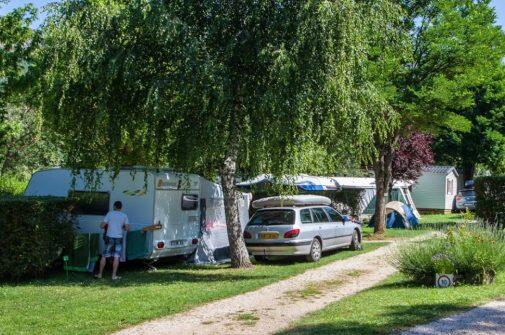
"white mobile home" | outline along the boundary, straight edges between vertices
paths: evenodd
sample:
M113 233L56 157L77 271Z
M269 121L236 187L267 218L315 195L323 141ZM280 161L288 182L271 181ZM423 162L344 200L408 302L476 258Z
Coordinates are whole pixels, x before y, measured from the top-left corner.
M453 166L427 166L424 170L422 175L413 186L412 195L414 201L421 212L446 213L450 212L453 208L458 186L458 173Z
M82 171L75 176L69 169L54 168L37 172L32 177L25 192L25 196L49 196L66 197L70 195L78 199L87 199L78 205L77 230L83 233L103 233L99 226L105 214L111 209L114 202L120 200L123 204L123 211L128 215L131 228L125 239L125 259L155 259L168 256L195 254L195 262L210 262L227 257L228 241L224 211L223 196L220 185L211 182L197 175L144 169L122 169L115 179L110 171ZM242 227L247 223L250 199L249 195L243 194L239 208Z

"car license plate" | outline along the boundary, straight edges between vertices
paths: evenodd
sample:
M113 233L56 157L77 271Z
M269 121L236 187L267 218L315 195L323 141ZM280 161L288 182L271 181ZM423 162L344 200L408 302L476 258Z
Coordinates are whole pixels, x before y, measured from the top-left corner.
M175 240L170 242L171 246L180 246L184 245L185 241L186 240Z
M261 240L262 239L274 239L278 238L279 234L275 232L264 232L259 234Z

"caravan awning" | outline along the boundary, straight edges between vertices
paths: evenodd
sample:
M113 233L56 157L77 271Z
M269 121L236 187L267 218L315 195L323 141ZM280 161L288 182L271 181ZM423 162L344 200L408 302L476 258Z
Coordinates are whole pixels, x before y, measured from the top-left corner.
M294 176L288 176L277 178L264 174L250 180L242 182L237 184L237 186L242 187L250 187L259 186L266 183L286 185L287 186L295 186L302 190L309 191L319 191L334 190L336 191L341 189L338 184L333 178L329 177L321 177L304 175Z
M250 187L259 186L267 183L296 186L300 189L306 191L323 191L332 190L336 191L344 189L375 189L375 179L367 177L324 177L304 175L292 176L287 176L276 178L268 174L264 174L257 177L237 184L237 186L246 188ZM410 186L410 183L406 182L396 182L393 186L393 188L405 188Z

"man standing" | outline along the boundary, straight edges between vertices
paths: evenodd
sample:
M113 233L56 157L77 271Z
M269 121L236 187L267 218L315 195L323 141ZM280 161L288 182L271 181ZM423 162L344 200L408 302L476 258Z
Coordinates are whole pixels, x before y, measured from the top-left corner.
M117 280L121 278L117 276L117 272L119 264L119 260L122 251L123 237L123 231L129 231L129 223L127 215L121 212L122 204L120 201L116 201L113 206L113 211L108 212L100 226L101 228L106 229L104 240L105 240L105 251L100 262L99 273L94 277L98 278L102 278L103 271L106 264L106 258L114 256L113 265L112 279Z

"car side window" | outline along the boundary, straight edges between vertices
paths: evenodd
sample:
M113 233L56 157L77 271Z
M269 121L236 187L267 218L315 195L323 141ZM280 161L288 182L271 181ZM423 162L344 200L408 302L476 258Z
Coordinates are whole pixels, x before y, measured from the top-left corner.
M320 223L323 222L329 222L328 216L326 215L325 211L321 208L312 208L311 210L314 218L314 222Z
M328 215L329 215L332 222L342 222L343 220L343 218L337 211L330 207L325 207L324 209Z
M302 224L308 224L313 223L312 217L309 209L302 209L300 212L300 219Z

